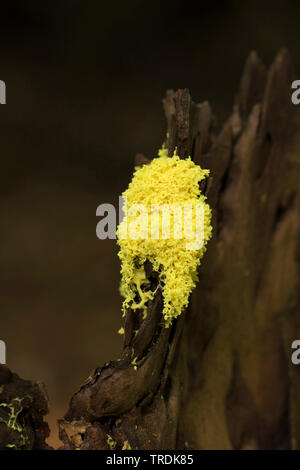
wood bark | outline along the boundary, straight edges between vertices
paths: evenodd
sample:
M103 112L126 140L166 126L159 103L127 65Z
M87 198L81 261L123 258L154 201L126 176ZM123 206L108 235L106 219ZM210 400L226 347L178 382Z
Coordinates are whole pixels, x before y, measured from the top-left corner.
M300 261L300 111L291 101L291 86L295 73L287 51L281 50L268 71L254 52L247 60L231 116L218 133L209 103L194 104L188 90L168 91L164 103L168 133L166 145L171 156L175 148L182 159L190 156L197 163L211 171L209 180L202 186L213 212L213 235L199 270L200 282L191 297L189 307L167 330L162 323L162 294L159 290L153 301L148 304L148 316L128 310L126 316L124 346L120 359L96 368L71 399L69 409L59 424L64 449L269 449L300 448L300 399L297 391L300 386L300 368L291 363L291 342L300 338L300 301L299 297ZM145 262L145 271L153 290L156 286L157 276L150 263ZM146 164L148 159L139 155L138 164ZM0 437L8 427L0 422ZM41 446L41 440L32 443L32 447ZM131 364L136 356L137 371Z
M48 397L44 385L40 382L35 382L21 379L17 374L13 374L6 366L0 364L0 450L13 450L18 449L31 450L35 449L40 450L46 450L50 448L44 441L50 434L48 424L43 421L43 417L48 413Z

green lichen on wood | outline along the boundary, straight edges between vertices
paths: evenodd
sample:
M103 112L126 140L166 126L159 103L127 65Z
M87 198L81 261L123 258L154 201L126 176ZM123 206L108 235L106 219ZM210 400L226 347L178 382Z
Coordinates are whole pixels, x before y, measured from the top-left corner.
M0 416L0 424L2 423L6 425L8 429L19 434L19 446L13 443L6 444L6 447L9 448L21 449L25 447L29 439L26 430L24 419L20 416L24 408L22 404L23 398L16 397L9 403L0 403L0 408L4 412Z

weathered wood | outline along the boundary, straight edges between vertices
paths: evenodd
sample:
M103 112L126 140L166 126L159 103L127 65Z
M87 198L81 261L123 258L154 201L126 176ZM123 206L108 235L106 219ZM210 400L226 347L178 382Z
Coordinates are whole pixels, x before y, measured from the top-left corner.
M36 449L51 449L44 441L50 434L48 424L43 421L43 417L48 413L48 398L44 387L42 383L19 379L18 375L14 374L4 365L0 365L0 450L23 449L31 450Z
M300 336L299 323L300 304L299 299L299 248L300 232L299 199L300 183L299 110L291 103L290 88L294 73L288 53L282 49L267 74L255 54L251 54L244 71L233 114L209 152L198 152L194 157L204 168L211 168L213 183L207 198L213 208L214 235L200 269L200 281L193 298L192 316L188 324L189 350L189 385L187 399L181 413L178 446L187 441L194 448L299 448L299 398L295 395L300 376L290 359L290 348L292 340Z

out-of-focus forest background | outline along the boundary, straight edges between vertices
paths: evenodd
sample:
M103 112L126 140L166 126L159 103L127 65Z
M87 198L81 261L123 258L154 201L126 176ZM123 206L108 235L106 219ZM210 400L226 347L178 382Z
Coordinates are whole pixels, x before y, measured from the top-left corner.
M142 0L108 2L92 0L37 1L9 0L0 3L0 78L7 84L7 105L0 108L1 163L0 204L1 208L0 277L0 338L7 343L7 360L9 367L25 378L40 379L46 383L50 398L52 425L66 410L69 397L85 379L92 368L118 356L122 343L117 331L121 324L120 299L118 294L119 266L115 241L96 239L96 207L103 202L115 203L131 177L135 153L142 152L149 156L155 155L165 135L165 120L161 104L166 89L189 88L195 102L209 100L220 125L230 112L245 59L253 48L268 65L280 47L288 47L296 66L300 70L299 30L300 4L298 0L241 2L236 0L201 2Z

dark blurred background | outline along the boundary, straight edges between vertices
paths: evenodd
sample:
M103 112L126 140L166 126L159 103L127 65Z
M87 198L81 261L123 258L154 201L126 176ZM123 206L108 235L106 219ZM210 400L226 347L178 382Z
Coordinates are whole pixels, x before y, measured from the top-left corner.
M69 398L92 368L118 356L122 343L117 331L121 324L120 301L118 293L119 267L115 242L96 239L96 207L103 202L116 203L118 195L126 188L132 172L134 155L139 152L154 156L165 135L165 122L161 102L166 89L189 88L194 101L210 100L219 125L229 115L244 63L250 51L255 50L268 65L280 47L288 47L298 71L300 63L299 36L300 0L264 1L212 0L204 2L137 0L105 2L100 0L26 1L9 0L0 2L0 78L7 84L7 105L0 107L1 170L0 177L1 232L0 253L1 275L0 338L7 343L7 364L23 377L44 380L49 391L51 410L50 420L55 433L55 420L65 412Z

